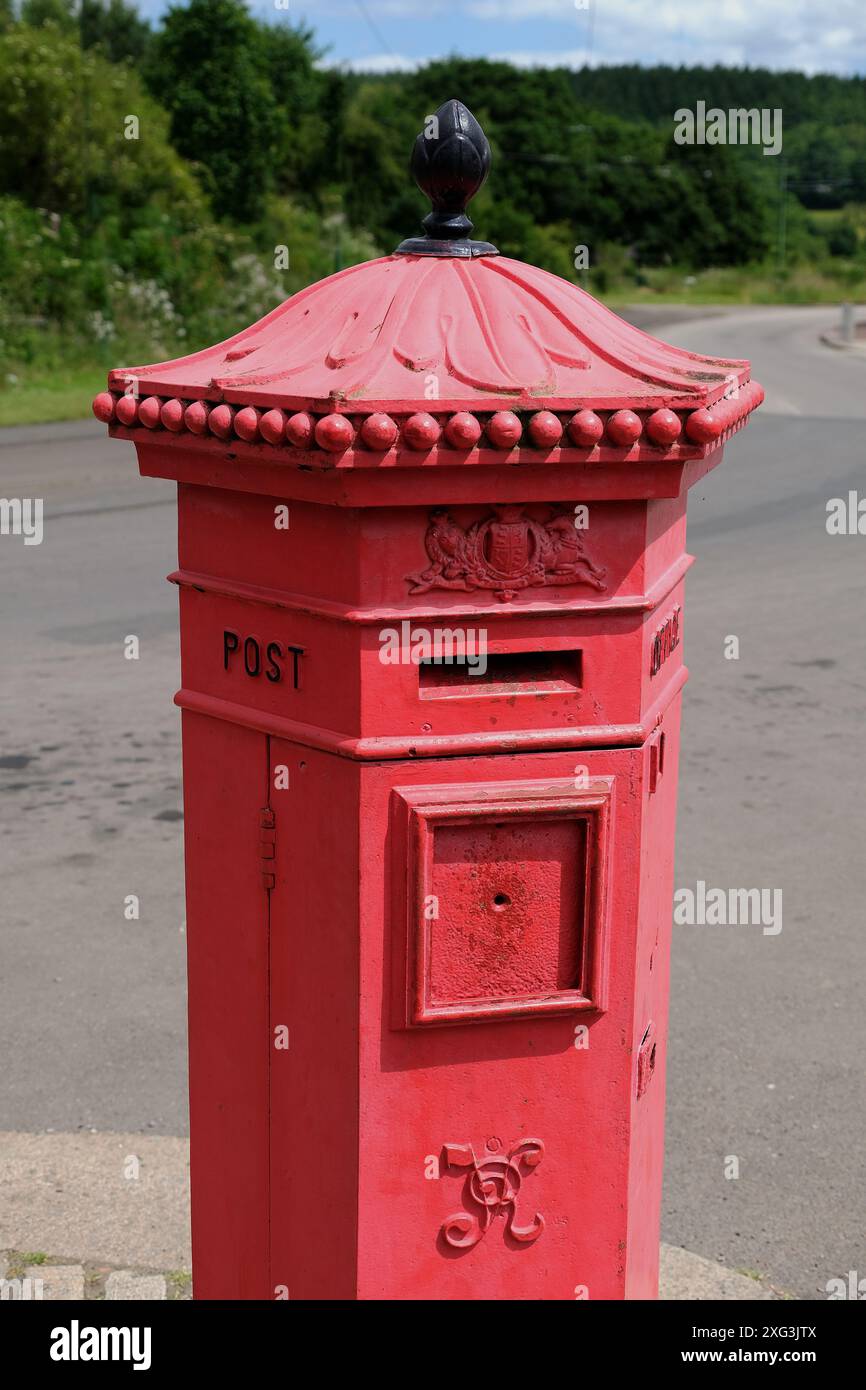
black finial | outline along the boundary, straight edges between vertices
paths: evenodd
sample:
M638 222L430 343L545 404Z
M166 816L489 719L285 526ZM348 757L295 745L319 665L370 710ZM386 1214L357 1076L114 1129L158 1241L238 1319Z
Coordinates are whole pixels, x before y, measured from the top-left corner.
M490 147L481 127L467 107L456 99L443 104L434 115L426 119L424 129L416 139L410 163L410 169L419 187L431 200L432 210L423 220L426 236L404 240L397 249L398 254L450 257L467 257L498 254L497 248L488 243L469 240L473 225L466 213L466 206L483 185L489 172L491 161Z

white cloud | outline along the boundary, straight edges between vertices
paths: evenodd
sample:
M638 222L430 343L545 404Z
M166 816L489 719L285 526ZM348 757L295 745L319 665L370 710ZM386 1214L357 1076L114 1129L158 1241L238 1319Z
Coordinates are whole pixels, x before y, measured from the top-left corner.
M522 68L553 68L557 67L578 68L587 65L587 53L585 49L543 51L521 50L489 54L490 60L496 62L507 62ZM598 66L598 60L590 62L590 66Z
M471 0L463 8L474 17L485 20L508 21L527 19L547 18L560 21L571 18L574 13L582 14L585 19L591 8L590 4L575 4L573 0Z
M384 26L388 19L413 20L426 20L442 14L449 14L456 19L463 7L452 0L365 0L364 7L374 22ZM292 8L297 13L305 14L311 24L320 16L363 20L358 5L348 0L316 0L315 7L308 1L306 5L299 0L291 0ZM250 0L254 5L262 0Z
M862 23L863 0L825 0L817 7L814 0L589 0L590 9L572 0L467 0L447 6L432 0L441 17L458 22L461 16L495 25L502 41L502 25L538 24L539 52L534 65L550 66L549 45L545 47L544 23L574 26L574 44L587 43L592 35L592 62L603 63L733 64L739 67L795 68L807 72L839 72L866 71L866 26ZM430 18L430 0L366 0L371 13L409 21ZM572 46L559 60L571 67L580 67L586 57ZM454 47L463 50L458 30ZM530 52L521 44L516 57ZM479 51L476 42L467 51Z
M866 26L862 24L863 0L824 0L820 7L811 0L713 0L713 4L684 0L589 0L590 9L569 0L467 0L461 9L476 20L494 23L501 43L503 25L537 23L540 42L538 65L550 65L544 46L544 22L574 26L575 43L592 41L592 63L617 63L730 65L847 73L866 70ZM585 59L564 51L562 62L579 67ZM521 43L517 54L527 51Z
M360 55L350 59L340 60L334 59L325 61L324 66L341 68L360 73L376 74L391 72L413 72L424 63L433 59L410 58L404 55L388 53Z
M430 53L423 58L411 58L403 54L380 53L371 55L358 55L346 60L326 59L322 66L344 68L353 72L374 74L392 72L410 72L429 62L442 60L447 55ZM526 68L583 67L586 61L585 50L578 49L569 51L556 50L550 51L511 51L483 55L493 62L507 62L517 67Z
M448 53L502 58L523 66L572 66L611 64L731 65L845 74L866 72L866 29L863 0L745 0L587 0L587 9L573 0L363 0L372 25L366 24L355 0L291 0L290 18L305 18L335 45L327 61L335 65L338 51L354 50L344 65L359 72L407 71ZM139 0L142 11L152 17L164 11L169 0ZM258 13L270 16L272 0L250 0ZM359 55L359 29L364 33L360 42L377 51ZM431 51L430 32L435 34L436 51Z

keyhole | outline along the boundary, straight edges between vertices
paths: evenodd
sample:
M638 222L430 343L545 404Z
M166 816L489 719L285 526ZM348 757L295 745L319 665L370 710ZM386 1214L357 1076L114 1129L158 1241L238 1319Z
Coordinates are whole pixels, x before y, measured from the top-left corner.
M510 896L503 892L499 892L494 896L493 903L494 909L500 911L511 904Z

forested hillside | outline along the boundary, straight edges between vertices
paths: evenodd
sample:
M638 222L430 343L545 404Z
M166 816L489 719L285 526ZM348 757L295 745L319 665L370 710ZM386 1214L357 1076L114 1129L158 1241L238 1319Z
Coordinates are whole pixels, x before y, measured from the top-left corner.
M311 30L280 17L265 26L237 0L198 0L173 8L154 30L123 0L0 0L0 417L10 388L89 376L111 362L152 359L233 332L299 287L341 266L383 252L417 230L425 203L407 176L408 153L425 116L449 96L460 96L483 122L494 152L494 176L472 207L478 232L510 255L526 258L612 297L839 298L863 293L866 264L866 81L730 69L623 68L527 70L481 60L440 60L412 73L365 78L329 65ZM673 139L675 110L700 101L708 106L781 108L784 122L783 152L770 158L754 147L679 145ZM589 269L575 269L575 247L587 247Z

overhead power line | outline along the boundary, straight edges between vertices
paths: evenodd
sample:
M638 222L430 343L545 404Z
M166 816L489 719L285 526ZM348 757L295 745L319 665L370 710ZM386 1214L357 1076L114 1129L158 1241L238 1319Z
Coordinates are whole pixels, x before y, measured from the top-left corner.
M368 10L364 0L355 0L356 5L377 41L389 55L394 53L378 26L373 19Z

